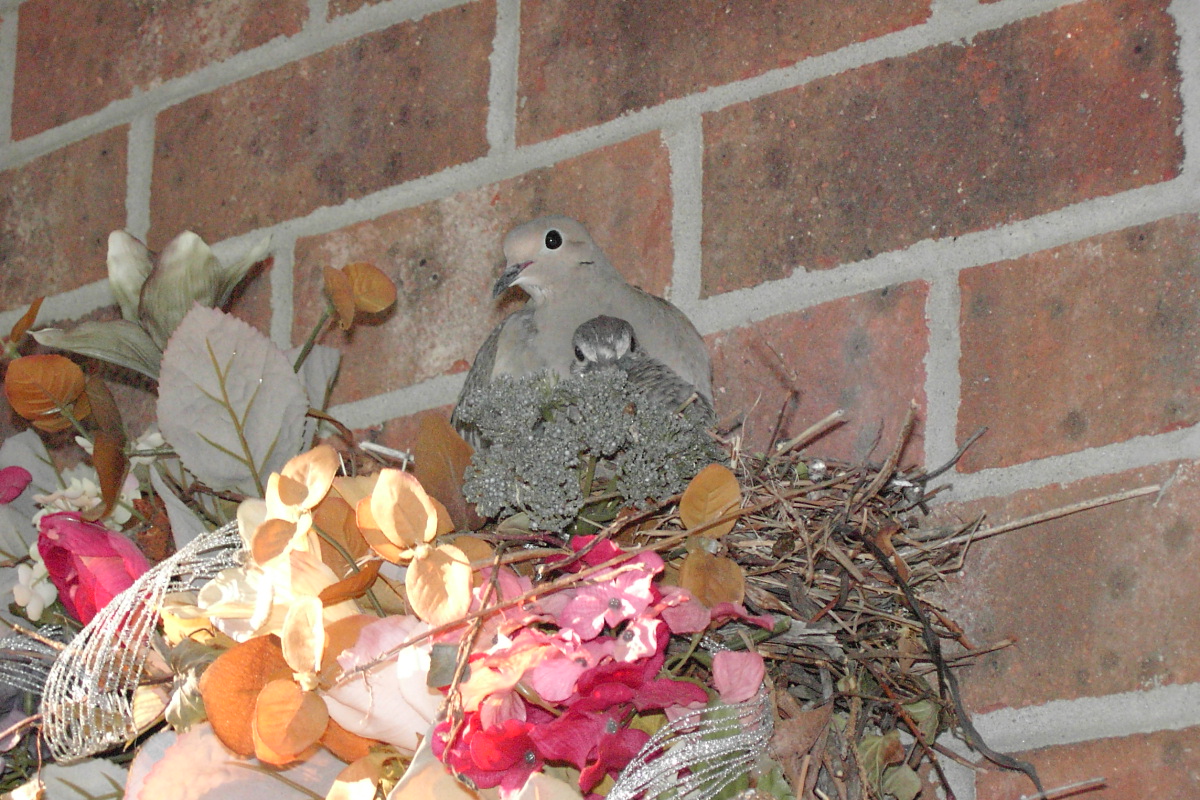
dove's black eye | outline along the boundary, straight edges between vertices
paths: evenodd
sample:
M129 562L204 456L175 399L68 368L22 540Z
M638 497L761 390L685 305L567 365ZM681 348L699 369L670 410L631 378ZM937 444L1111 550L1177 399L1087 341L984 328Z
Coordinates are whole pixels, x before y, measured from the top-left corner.
M581 362L585 360L585 356L583 352L579 346L575 346L574 351L576 360Z
M554 250L562 246L563 242L563 238L560 232L554 229L550 229L545 236L545 245L547 249Z

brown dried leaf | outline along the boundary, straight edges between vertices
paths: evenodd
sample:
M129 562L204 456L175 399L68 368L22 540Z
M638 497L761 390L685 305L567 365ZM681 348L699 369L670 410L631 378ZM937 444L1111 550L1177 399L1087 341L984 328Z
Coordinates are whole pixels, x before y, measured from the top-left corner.
M428 493L442 502L450 513L455 528L465 529L471 526L471 507L462 496L463 474L473 455L473 449L453 428L445 417L439 414L427 414L422 418L414 449L414 474Z
M460 549L452 545L442 545L436 548L423 548L408 566L405 581L406 593L414 614L434 627L461 619L469 609L472 573L468 559Z
M911 579L911 569L896 550L891 540L894 535L900 531L899 525L889 524L870 534L870 540L887 557L891 560L901 579L906 583Z
M357 309L365 313L379 313L391 307L396 299L396 287L386 273L368 262L357 262L345 265L343 271L351 285L354 304Z
M57 432L70 427L71 423L59 410L69 408L78 420L84 418L90 409L84 390L85 380L82 370L71 360L57 354L42 354L18 358L9 363L4 381L5 393L13 410L42 431Z
M453 544L461 550L471 562L478 562L492 559L494 555L494 549L490 543L473 535L460 535L453 539Z
M329 721L328 710L323 700L314 692L305 692L289 677L268 682L262 689L256 699L253 728L256 758L267 763L279 766L296 760L316 744L324 732Z
M741 488L735 475L725 466L713 463L704 468L689 484L682 495L679 505L679 513L682 522L688 529L716 520L741 503ZM701 535L716 538L723 536L733 528L736 520L732 519L701 531Z
M698 601L710 608L722 602L742 603L745 593L745 576L743 570L737 563L726 557L713 555L702 549L695 549L685 557L679 573L679 585L690 592Z
M34 323L41 306L45 298L41 297L35 299L25 313L13 326L7 339L14 344L18 344Z
M353 325L356 312L356 308L353 289L350 278L343 272L326 265L323 269L325 291L332 304L339 327L343 330L349 330Z
M355 645L363 628L380 618L375 616L364 614L357 614L328 623L325 628L326 644L322 662L322 680L331 682L342 670L336 660L339 655Z
M96 432L94 439L93 464L96 470L103 500L100 506L85 513L83 518L93 521L101 519L109 514L118 500L129 464L124 452L122 440L102 430Z
M254 638L235 646L218 657L202 674L199 685L205 708L216 735L225 746L239 755L250 756L256 751L252 732L255 702L262 688L272 680L292 675L284 658L279 640L274 636Z

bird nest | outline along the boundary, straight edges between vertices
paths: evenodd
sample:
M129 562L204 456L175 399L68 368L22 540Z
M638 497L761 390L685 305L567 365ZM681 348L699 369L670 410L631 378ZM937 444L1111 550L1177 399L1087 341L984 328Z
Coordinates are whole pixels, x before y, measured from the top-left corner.
M960 698L954 670L1010 642L973 646L951 614L932 599L931 590L947 575L959 571L972 541L1066 514L1145 494L1157 486L1103 498L996 527L982 528L982 518L953 526L931 525L926 501L941 489L930 484L958 460L975 437L947 464L935 470L900 466L914 420L912 411L884 461L855 463L816 458L801 449L842 419L839 411L791 441L773 445L765 455L743 452L736 437L724 442L742 494L737 507L698 527L683 522L679 494L647 510L625 509L597 538L611 538L627 550L658 550L675 576L689 553L701 548L738 565L747 612L775 617L774 630L729 625L692 644L687 656L698 665L696 677L706 681L704 650L755 648L766 660L768 681L777 718L771 752L796 797L805 799L915 798L929 782L940 784L953 797L941 760L958 757L937 743L938 737L951 731L994 764L1026 773L1039 792L1043 790L1032 766L989 748L973 727ZM504 522L484 537L523 539L526 533L508 532ZM705 537L705 529L732 522L732 529L718 537ZM677 655L687 642L672 642Z

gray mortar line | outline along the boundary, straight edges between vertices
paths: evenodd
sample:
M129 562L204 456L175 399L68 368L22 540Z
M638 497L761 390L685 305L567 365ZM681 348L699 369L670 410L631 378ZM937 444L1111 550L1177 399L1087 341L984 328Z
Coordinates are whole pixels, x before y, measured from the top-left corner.
M15 5L10 7L0 7L0 153L11 144L12 107L15 88L16 58L19 11Z
M926 371L925 387L927 407L923 420L925 464L938 466L948 461L957 449L957 422L960 402L961 380L959 361L961 355L960 322L960 288L956 276L938 276L931 280L926 309L929 343L924 363Z
M702 176L703 134L699 118L693 117L680 125L664 130L662 138L668 153L672 204L671 232L673 245L673 268L668 298L691 318L697 309L701 293Z
M143 113L131 119L127 143L127 173L125 206L126 212L126 231L145 243L150 227L151 187L155 139L155 118L153 114Z
M516 147L516 123L518 96L518 77L520 34L520 0L496 0L496 27L490 62L486 132L491 155L496 156L510 152Z

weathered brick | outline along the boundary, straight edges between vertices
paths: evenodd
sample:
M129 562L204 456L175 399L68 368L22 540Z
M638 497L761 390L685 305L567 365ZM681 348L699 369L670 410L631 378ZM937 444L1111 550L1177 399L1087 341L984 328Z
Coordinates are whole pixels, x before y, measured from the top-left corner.
M980 426L989 426L989 433L968 451L958 467L963 471L1003 466L1176 429L1200 422L1200 380L1196 375L1200 343L1200 219L1190 214L1111 233L1008 261L968 270L961 273L961 403L957 434L963 440Z
M13 107L13 138L23 138L99 110L113 101L127 97L136 89L146 89L262 44L276 37L293 35L300 30L308 13L305 0L265 0L249 3L239 0L202 0L198 2L147 3L142 0L111 0L101 3L82 4L68 0L32 0L20 5Z
M346 402L406 386L451 371L464 370L494 324L523 299L519 292L510 293L501 308L492 301L489 290L503 261L502 238L510 227L545 213L566 213L584 222L612 261L632 283L660 295L669 283L673 259L669 162L660 137L652 133L511 179L297 242L294 341L303 341L325 307L321 274L323 266L339 267L354 261L369 261L387 272L400 289L396 309L384 320L356 327L348 336L336 330L325 335L322 341L346 352L333 401Z
M797 434L839 407L847 412L846 423L807 447L808 452L822 456L857 461L869 455L881 461L892 448L911 401L915 401L919 410L924 408L924 362L929 338L924 313L927 284L915 282L824 304L802 312L780 315L743 328L707 337L714 364L714 390L717 409L723 419L746 413L745 442L749 450L760 451L767 445L790 390L799 392L798 402L787 411L778 439L782 441ZM904 463L919 463L924 456L920 430L909 444Z
M784 277L796 269L823 269L930 239L950 237L1037 215L1077 202L1173 178L1181 168L1179 76L1175 59L1178 41L1164 0L1119 2L1091 0L976 35L970 43L951 43L860 68L705 115L703 291L709 295Z
M1105 787L1079 795L1090 800L1167 800L1183 800L1194 797L1200 780L1200 726L1178 730L1098 740L1044 749L1021 755L1034 763L1047 790L1097 778L1105 779ZM1019 773L987 770L977 778L977 800L1006 800L1034 793L1029 780Z
M1200 680L1200 638L1192 617L1200 597L1194 566L1200 556L1200 464L1186 461L1012 494L1003 498L949 505L938 510L938 518L970 520L986 512L986 526L996 525L1112 493L1150 485L1169 485L1159 500L1152 495L1075 514L973 543L963 569L941 596L951 617L964 626L968 639L978 646L1013 639L1014 645L983 656L960 674L967 707L977 711L1042 704L1052 700L1103 695Z
M107 234L125 226L126 128L120 127L67 146L0 174L0 264L0 296L6 309L24 305L37 297L62 292L106 277Z
M486 152L486 100L495 11L490 1L456 7L376 32L281 68L199 96L164 111L158 118L153 172L152 239L161 242L182 228L192 227L215 240L305 214L320 206L336 204L476 158Z
M929 14L929 0L816 0L731 3L721 0L694 0L684 3L643 0L615 3L604 0L527 0L522 4L519 79L518 140L526 144L610 120L628 112L789 65L808 57L923 22Z

